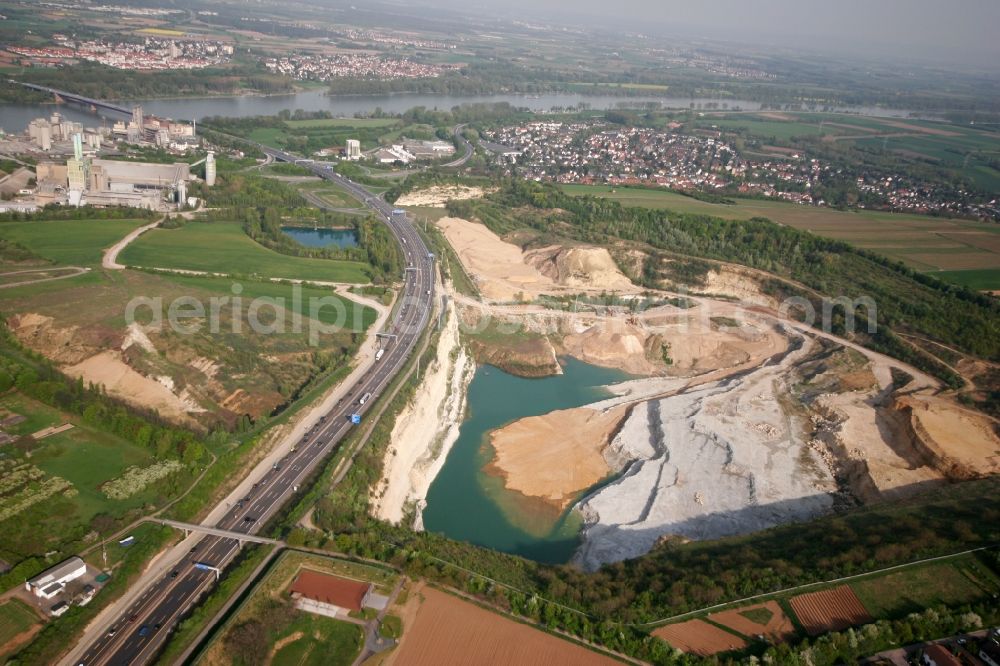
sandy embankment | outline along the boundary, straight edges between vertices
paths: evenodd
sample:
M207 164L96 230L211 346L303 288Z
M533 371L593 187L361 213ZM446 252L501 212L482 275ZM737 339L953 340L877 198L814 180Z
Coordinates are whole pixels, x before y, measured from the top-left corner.
M466 271L475 282L484 298L497 301L514 301L520 298L531 299L543 294L578 293L582 291L636 293L640 291L619 269L606 248L579 246L565 247L555 246L523 252L520 247L504 240L482 224L458 218L444 217L436 223L458 255Z
M490 441L495 453L492 462L485 468L485 472L502 477L506 488L530 497L543 500L562 511L583 491L608 476L612 471L602 453L622 422L627 408L619 407L603 411L583 407L556 411L541 415L521 419L490 433Z
M404 194L396 200L395 205L403 207L408 206L415 206L443 208L449 200L464 200L481 198L486 194L496 190L478 187L455 185L447 186L436 186L415 191Z
M10 318L8 323L15 336L28 347L39 350L60 366L63 372L74 378L82 378L85 382L103 385L110 395L152 410L172 420L186 424L192 423L190 415L205 411L187 391L176 392L171 377L148 377L138 372L126 363L122 355L131 345L136 345L148 353L156 351L148 337L137 324L132 324L118 343L115 335L93 340L90 332L82 332L75 326L60 328L53 317L34 313L24 313Z
M402 520L408 507L416 504L415 528L423 526L420 512L429 487L458 436L465 409L467 388L475 370L475 364L459 344L458 321L453 303L449 301L446 323L439 339L436 356L413 400L398 416L391 434L391 444L384 457L383 476L373 489L372 514L395 524Z
M894 406L910 418L910 425L917 449L929 457L934 468L951 478L968 478L976 476L1000 473L1000 440L990 419L984 415L941 398L925 395L911 395L899 399Z

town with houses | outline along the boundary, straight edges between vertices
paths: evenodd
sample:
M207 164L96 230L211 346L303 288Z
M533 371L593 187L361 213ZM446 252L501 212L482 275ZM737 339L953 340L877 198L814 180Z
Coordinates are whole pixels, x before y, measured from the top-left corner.
M49 67L60 65L71 65L80 61L94 62L117 69L139 71L174 70L190 70L222 65L228 62L234 51L232 44L212 41L183 41L148 37L140 42L114 42L102 40L76 41L64 35L53 35L56 46L45 47L8 46L6 50L14 56L13 60L19 65Z
M331 55L318 55L296 54L282 57L265 59L264 64L270 72L291 77L296 80L327 81L338 78L355 78L385 80L412 78L436 78L453 66L419 63L406 58L387 58L376 54L360 53L340 53Z
M531 180L566 183L661 187L682 191L765 197L804 205L831 206L819 192L827 183L846 179L845 169L793 151L783 156L749 156L728 143L719 131L701 131L691 134L680 133L681 123L671 122L664 130L636 127L616 127L594 122L565 123L539 121L504 127L484 132L485 146L508 166L508 170ZM954 215L1000 219L996 200L983 204L971 202L962 192L944 191L935 186L911 182L898 175L866 172L854 175L855 188L866 198L858 206L910 212Z
M416 36L409 36L402 34L388 34L371 30L352 29L342 30L342 35L348 39L358 42L370 42L395 48L410 48L429 49L452 50L458 47L454 44L449 44Z

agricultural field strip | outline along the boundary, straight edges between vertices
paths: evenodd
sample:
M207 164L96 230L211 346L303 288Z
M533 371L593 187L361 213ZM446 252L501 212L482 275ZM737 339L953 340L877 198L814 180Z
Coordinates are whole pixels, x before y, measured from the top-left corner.
M940 556L933 557L883 568L869 572L809 583L754 595L721 603L672 616L643 623L637 623L631 626L642 627L659 626L712 611L745 604L747 602L778 596L782 596L802 590L811 588L843 583L863 578L876 576L890 572L929 563L947 560L982 551L990 550L1000 547L996 545L991 545Z

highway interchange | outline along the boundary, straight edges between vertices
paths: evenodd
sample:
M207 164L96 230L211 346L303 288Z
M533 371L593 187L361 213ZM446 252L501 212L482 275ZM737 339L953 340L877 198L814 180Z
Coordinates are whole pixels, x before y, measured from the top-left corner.
M350 421L353 414L364 415L406 363L430 316L434 297L434 259L420 236L405 214L393 212L392 206L357 184L336 173L327 165L313 163L292 154L260 146L264 152L279 161L298 163L322 178L332 181L382 216L400 244L407 267L400 306L395 310L388 332L394 335L382 356L345 395L329 413L322 417L282 459L257 479L248 495L233 505L214 527L254 535L294 496L311 472L331 454L354 426ZM239 552L241 544L234 538L207 535L199 539L186 558L163 576L147 583L147 587L86 650L79 664L104 665L146 664L152 662L177 624L216 581L217 572L231 563ZM360 405L361 396L371 395Z

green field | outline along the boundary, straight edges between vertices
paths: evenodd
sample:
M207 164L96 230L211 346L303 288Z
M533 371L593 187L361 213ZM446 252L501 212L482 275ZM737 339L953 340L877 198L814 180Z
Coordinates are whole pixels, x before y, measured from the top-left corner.
M350 666L358 654L364 642L363 630L357 625L322 616L300 613L294 620L272 635L272 644L297 634L302 636L283 645L274 655L270 663L276 666Z
M909 568L850 584L871 615L878 619L895 619L927 608L941 605L955 607L993 596L1000 592L1000 581L970 554L944 562Z
M778 223L850 243L854 245L901 261L915 269L932 272L943 279L958 281L967 270L973 286L982 289L1000 289L1000 225L961 220L874 211L845 211L773 201L733 198L734 204L709 203L670 190L581 185L562 185L565 192L576 196L591 195L616 200L624 205L661 209L683 213L710 215L726 219L745 219L763 217Z
M1000 268L995 269L944 271L933 274L938 278L976 290L996 290L1000 289Z
M876 620L897 620L929 608L944 606L952 609L993 598L1000 592L1000 578L971 553L943 560L859 578L846 584L855 592L869 614ZM758 624L766 624L773 616L769 610L754 606L764 601L775 600L797 629L798 637L803 637L801 625L790 604L790 599L801 594L839 587L843 582L762 596L753 602L728 604L722 608L713 608L712 613L735 608L743 616ZM704 612L683 616L684 620L700 618L738 635L743 634L709 619ZM744 638L752 641L755 637L748 634Z
M5 413L26 416L27 420L4 429L14 436L28 435L46 427L72 423L74 428L36 441L28 457L13 447L9 449L7 457L35 467L45 474L40 482L60 476L71 484L72 495L58 493L41 500L0 523L1 556L17 561L31 554L57 548L64 540L78 538L88 531L90 522L98 513L116 517L156 499L156 488L147 488L123 500L111 500L101 492L101 484L120 476L128 466L146 466L153 461L152 455L139 445L90 426L77 417L62 412L16 392L9 392L0 399L0 407ZM14 495L4 495L4 501L14 502L20 491L15 491Z
M0 237L24 245L37 254L58 264L82 266L95 266L100 264L103 251L125 236L136 227L149 221L145 220L72 220L60 221L0 222Z
M416 125L402 126L402 121L394 118L335 118L329 119L289 120L273 126L255 128L249 133L248 138L264 144L285 148L291 147L305 154L310 154L321 149L345 145L346 139L358 139L365 150L394 141L402 134L410 135L417 133L433 134L435 128L424 125Z
M855 145L869 150L882 151L907 160L924 160L957 170L981 189L988 192L1000 191L1000 171L993 166L1000 155L1000 134L962 125L904 118L881 118L825 113L765 113L747 114L708 113L696 123L698 127L740 132L746 135L788 143L797 138L822 136L826 139Z
M267 127L254 129L247 137L252 141L271 146L281 147L285 147L285 133L281 128Z
M26 631L39 622L39 618L34 611L17 599L11 599L0 605L0 646L4 645L14 637Z
M390 127L399 123L400 121L394 118L333 118L331 119L289 120L283 123L290 128L297 129L328 128L377 128Z
M234 222L215 222L211 223L192 223L178 229L155 229L144 234L121 254L119 261L132 266L189 270L234 275L251 275L266 278L277 278L332 282L365 283L371 281L365 264L356 262L294 257L282 254L261 246L246 235L239 224Z
M897 153L909 158L924 159L959 170L962 175L968 177L981 189L994 192L1000 191L1000 172L989 164L1000 156L1000 135L976 131L961 127L948 127L953 136L927 135L876 137L857 139L855 144L874 149Z
M359 201L350 195L343 189L331 183L325 181L320 183L312 182L296 183L295 187L301 191L307 191L314 194L330 205L336 207L354 209L364 212Z
M241 296L248 301L257 298L277 299L289 312L296 312L305 317L310 316L309 307L309 298L333 298L342 303L349 317L344 326L350 330L365 330L376 320L377 313L372 309L342 298L334 293L331 289L304 285L300 286L301 299L297 303L293 293L293 285L268 282L245 281L238 283L242 286ZM197 276L179 276L171 276L172 282L198 291L224 293L232 286L230 281L218 278ZM337 312L332 308L324 308L318 311L318 320L326 324L337 323Z
M788 141L796 137L813 136L829 133L829 129L820 127L818 123L759 119L752 117L744 118L723 118L706 120L705 124L725 130L738 131L764 138L772 138L777 140Z

